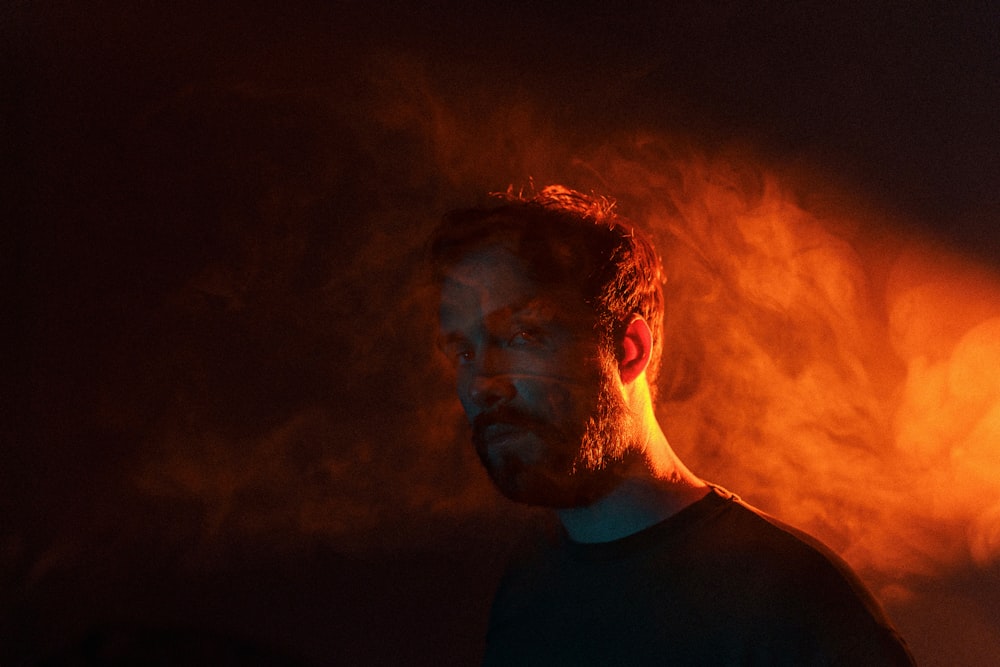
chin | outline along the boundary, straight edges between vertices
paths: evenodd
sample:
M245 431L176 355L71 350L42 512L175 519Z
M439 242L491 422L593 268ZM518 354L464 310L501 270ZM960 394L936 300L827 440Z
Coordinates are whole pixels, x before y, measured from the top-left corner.
M552 509L569 509L589 506L612 490L615 487L610 475L589 474L585 475L566 473L555 475L542 474L536 469L528 471L524 469L514 470L507 467L500 470L492 468L488 471L497 489L506 497L515 502L535 507L544 507Z
M497 489L510 500L526 505L556 509L569 509L589 506L612 491L620 479L616 464L620 459L607 456L619 443L617 439L607 437L609 432L590 429L577 437L555 436L547 438L533 435L501 443L476 442L476 451Z

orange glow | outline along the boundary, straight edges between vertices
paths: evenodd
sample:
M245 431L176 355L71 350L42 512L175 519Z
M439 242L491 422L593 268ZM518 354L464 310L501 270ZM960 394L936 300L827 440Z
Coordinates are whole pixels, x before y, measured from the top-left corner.
M337 370L346 385L338 405L310 406L252 442L207 442L205 437L166 436L161 460L150 460L135 478L147 494L198 498L213 530L222 525L242 531L294 530L362 548L420 539L427 518L486 517L509 511L497 500L468 445L457 407L432 350L435 298L419 278L418 262L425 233L444 209L468 204L483 193L534 183L556 183L615 196L623 214L648 224L660 243L670 279L662 400L657 410L671 443L695 473L734 490L751 502L824 540L863 573L886 583L885 595L904 598L908 579L968 567L992 567L1000 558L1000 284L992 272L956 258L840 192L820 174L764 161L749 148L703 149L681 136L637 131L573 142L579 131L560 127L517 95L498 104L492 91L464 89L448 98L437 90L420 64L385 55L372 66L373 94L350 126L375 166L384 162L386 133L407 150L391 154L408 165L396 199L371 203L368 242L340 267L327 287L330 303L319 304L324 335L339 342L360 367ZM246 498L269 498L258 506Z

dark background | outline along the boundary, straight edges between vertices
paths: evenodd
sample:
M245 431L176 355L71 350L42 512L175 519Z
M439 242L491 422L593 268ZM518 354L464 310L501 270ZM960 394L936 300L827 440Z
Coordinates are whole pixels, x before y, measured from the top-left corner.
M185 663L340 664L475 664L491 590L510 542L548 520L497 500L467 449L447 378L431 348L434 309L417 261L423 239L439 213L515 183L561 181L583 189L609 187L630 214L648 214L658 165L695 165L722 154L790 179L799 204L828 211L825 238L845 234L873 283L891 282L878 257L918 238L924 268L960 257L990 273L1000 252L1000 13L989 3L632 2L628 11L587 2L565 10L528 3L235 3L13 2L2 12L4 179L5 391L0 510L2 664L82 664L163 654ZM904 567L910 579L891 577L892 563L856 555L924 664L987 665L1000 649L1000 590L996 557L943 556L913 537L928 566ZM691 449L695 470L725 471L724 458ZM748 482L735 490L766 506L771 497ZM966 513L942 520L961 543ZM997 315L996 292L986 289L981 313ZM904 362L892 361L882 370L900 386ZM628 190L628 164L650 185ZM985 476L984 487L995 501L1000 477ZM911 466L883 452L886 468ZM820 535L842 548L836 527ZM669 156L650 158L649 147L668 147Z

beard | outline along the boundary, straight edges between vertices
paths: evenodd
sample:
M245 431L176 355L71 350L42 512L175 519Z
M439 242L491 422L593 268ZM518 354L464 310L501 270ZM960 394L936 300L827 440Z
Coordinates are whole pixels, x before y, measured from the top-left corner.
M516 408L504 406L478 416L473 423L473 441L480 459L497 488L510 499L522 503L559 509L588 506L613 490L620 480L619 469L633 446L631 413L616 385L617 361L611 352L600 353L600 375L595 399L585 422L577 429L564 429ZM488 429L498 423L536 440L539 446L526 450L514 447L491 452Z

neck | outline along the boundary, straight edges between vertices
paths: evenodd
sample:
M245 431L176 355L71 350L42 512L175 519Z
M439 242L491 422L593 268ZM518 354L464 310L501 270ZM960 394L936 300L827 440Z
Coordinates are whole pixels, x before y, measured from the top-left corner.
M571 539L583 543L608 542L628 536L662 521L703 497L707 492L707 484L693 475L675 455L654 418L646 430L646 443L641 449L642 455L625 468L620 481L611 492L587 506L557 510L559 518Z

